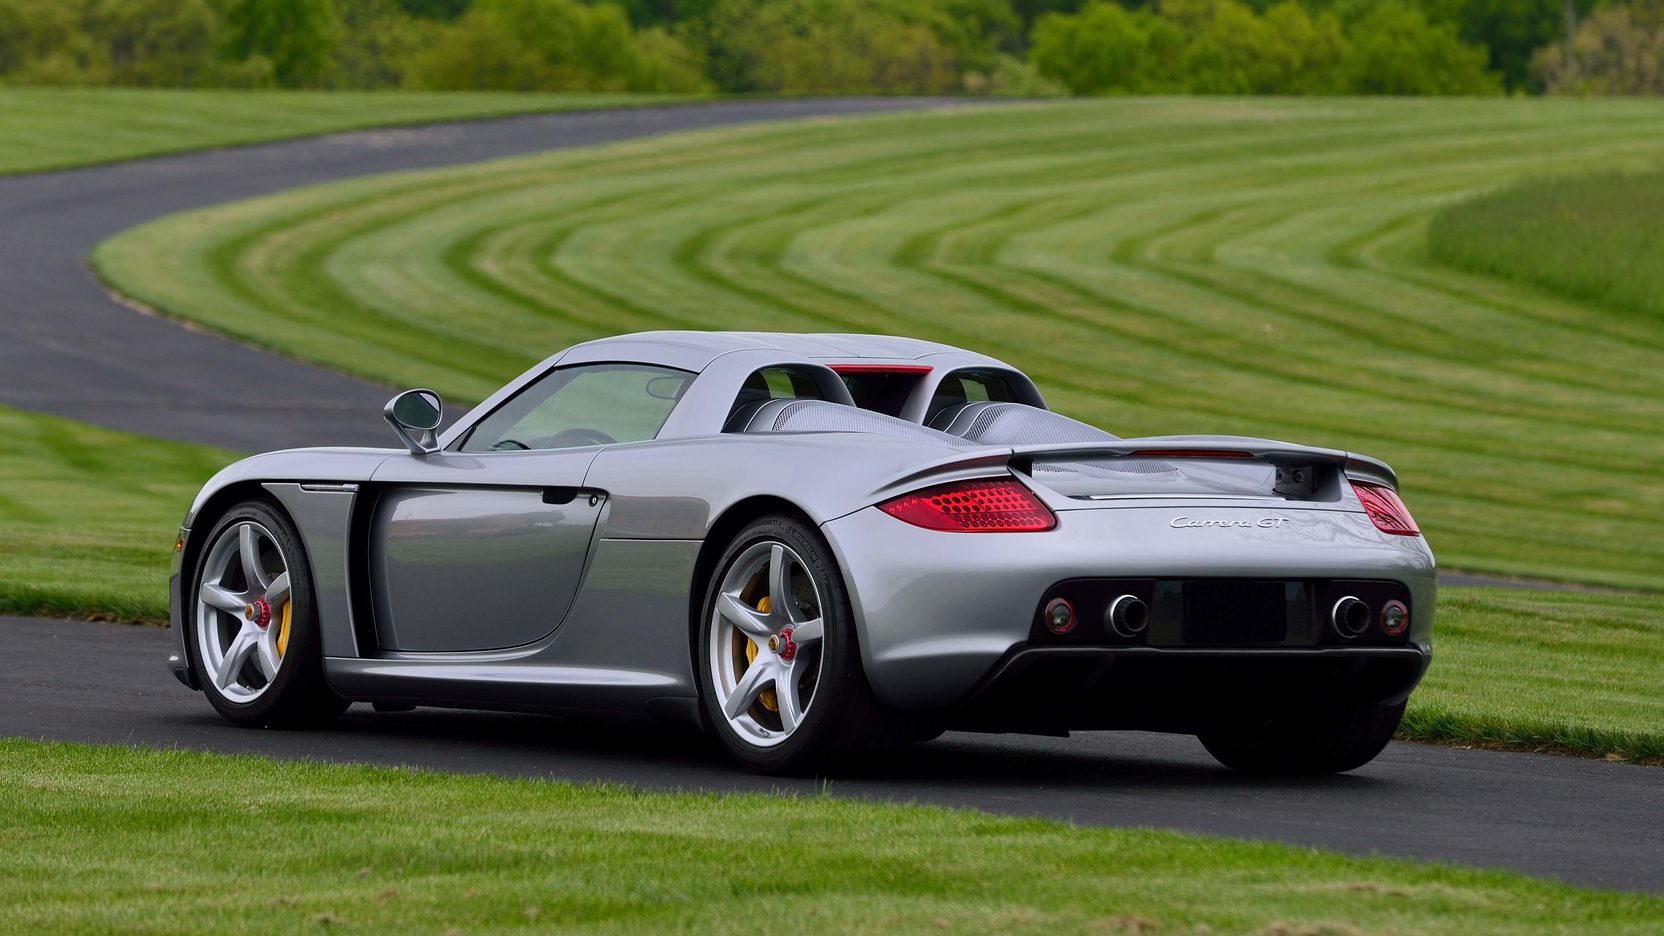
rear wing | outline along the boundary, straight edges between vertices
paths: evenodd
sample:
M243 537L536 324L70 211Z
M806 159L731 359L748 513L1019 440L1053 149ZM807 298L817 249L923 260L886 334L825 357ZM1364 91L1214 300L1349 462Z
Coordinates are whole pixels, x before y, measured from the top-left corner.
M1145 461L1184 464L1192 461L1225 464L1268 464L1275 469L1273 492L1287 497L1308 498L1323 484L1324 476L1337 472L1350 479L1370 481L1396 488L1397 478L1391 467L1377 459L1343 451L1247 437L1193 436L1168 436L1061 445L1040 444L1015 447L1008 462L1014 470L1033 475L1036 464L1056 464L1131 461Z
M890 479L873 491L876 498L908 492L920 485L983 476L1008 468L1032 477L1037 463L1044 465L1088 464L1095 462L1126 463L1211 464L1223 467L1259 465L1266 477L1264 492L1302 500L1320 496L1326 478L1338 481L1338 476L1396 487L1396 475L1387 464L1376 459L1343 451L1254 438L1209 436L1171 436L1061 444L1039 444L965 451L919 466Z

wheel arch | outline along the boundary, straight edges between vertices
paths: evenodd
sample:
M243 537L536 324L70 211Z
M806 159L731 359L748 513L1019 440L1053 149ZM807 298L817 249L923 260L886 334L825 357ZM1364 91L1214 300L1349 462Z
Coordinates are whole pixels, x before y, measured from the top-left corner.
M298 562L312 585L315 602L320 602L317 561L301 519L280 494L270 487L276 482L252 479L236 482L214 491L195 511L180 559L177 619L181 635L179 643L187 670L196 652L189 637L195 600L193 591L199 560L208 543L208 535L237 504L258 502L288 523L294 530L300 542L301 556L288 558L291 563ZM317 609L321 622L324 610L320 603Z
M227 485L215 491L194 511L181 555L180 622L188 626L187 616L192 602L189 589L194 583L197 562L206 543L208 533L235 504L251 500L261 500L294 523L293 518L279 500L264 488L262 481L246 480Z
M731 504L714 521L707 532L696 560L689 590L688 617L688 645L691 665L696 668L699 660L697 643L703 612L703 606L710 579L722 555L737 534L752 522L765 516L780 514L790 516L817 530L818 526L801 507L784 498L771 495L754 495Z
M192 666L197 650L191 637L192 633L197 566L209 534L235 505L248 501L259 501L294 524L294 519L285 506L259 480L242 480L218 488L195 508L190 517L191 526L186 532L184 545L179 558L177 607L173 622L177 630L176 649L181 655L185 685L196 691L202 691Z

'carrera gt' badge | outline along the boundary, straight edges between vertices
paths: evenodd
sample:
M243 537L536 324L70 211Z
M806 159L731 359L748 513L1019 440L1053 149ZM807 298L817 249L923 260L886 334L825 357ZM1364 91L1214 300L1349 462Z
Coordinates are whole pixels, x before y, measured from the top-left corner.
M1169 526L1176 529L1201 528L1247 528L1278 529L1292 519L1284 517L1263 517L1255 519L1199 519L1181 516L1170 521Z

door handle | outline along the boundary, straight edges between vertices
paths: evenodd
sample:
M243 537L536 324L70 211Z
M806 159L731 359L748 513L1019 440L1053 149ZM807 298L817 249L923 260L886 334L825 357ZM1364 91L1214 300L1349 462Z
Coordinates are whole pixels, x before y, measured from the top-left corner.
M578 489L574 487L545 487L542 493L542 503L550 505L563 505L571 503L577 496Z

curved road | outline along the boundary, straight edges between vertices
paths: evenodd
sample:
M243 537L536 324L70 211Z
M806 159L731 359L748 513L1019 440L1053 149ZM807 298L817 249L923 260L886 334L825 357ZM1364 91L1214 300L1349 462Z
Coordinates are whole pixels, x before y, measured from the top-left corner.
M424 169L680 131L760 121L953 106L967 99L892 98L743 101L539 115L408 128L359 131L278 143L184 154L45 174L0 178L0 403L114 428L251 452L311 445L387 445L393 440L379 414L392 391L135 312L114 302L88 272L87 257L97 243L131 226L165 215L310 184L391 171Z
M398 130L371 131L0 180L0 403L152 435L251 451L307 444L386 444L378 413L389 391L121 308L88 275L84 258L99 240L155 216L305 184L392 170L419 169L679 130L751 121L948 105L936 100L865 99L743 102L541 116ZM1005 813L1053 816L1089 824L1155 826L1523 870L1582 883L1664 892L1664 771L1581 760L1394 744L1376 763L1351 775L1314 781L1251 781L1218 768L1192 739L1094 732L1063 740L953 734L921 747L880 776L840 780L832 789L841 794L979 807ZM814 783L769 780L740 773L698 739L655 728L627 731L538 717L425 710L384 716L357 705L333 732L289 733L234 730L161 670L169 638L163 630L0 618L0 735L168 746L681 788L813 791Z

